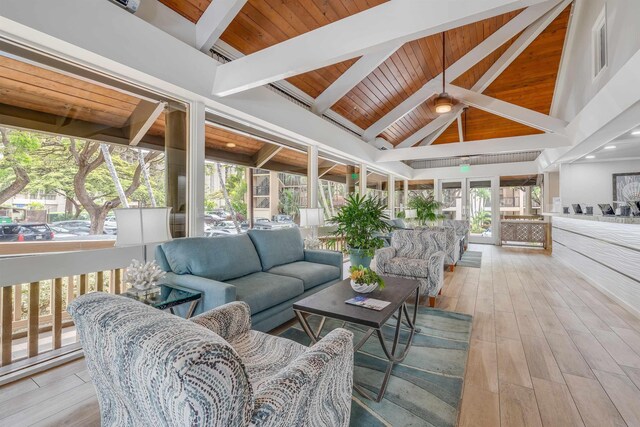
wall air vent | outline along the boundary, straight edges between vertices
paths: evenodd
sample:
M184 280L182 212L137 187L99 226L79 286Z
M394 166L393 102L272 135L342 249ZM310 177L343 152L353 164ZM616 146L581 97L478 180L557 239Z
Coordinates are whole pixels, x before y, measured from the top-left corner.
M140 4L140 0L108 0L115 4L116 4L131 13L135 13L138 9Z
M533 151L529 152L478 155L437 159L418 160L407 163L415 169L422 169L448 167L458 167L464 164L468 166L492 164L525 162L534 161L540 155L541 151Z

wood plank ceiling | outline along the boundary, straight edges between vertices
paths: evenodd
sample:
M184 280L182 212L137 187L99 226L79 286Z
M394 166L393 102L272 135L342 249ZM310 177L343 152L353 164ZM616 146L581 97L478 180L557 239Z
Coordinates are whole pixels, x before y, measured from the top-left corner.
M370 126L442 71L442 57L441 34L437 34L405 44L333 106L332 110L364 130ZM249 0L220 38L243 54L250 54L380 4L385 0ZM484 93L490 96L547 114L549 113L570 12L570 5ZM521 11L515 11L447 31L446 66L452 64L516 16ZM465 114L465 140L474 140L534 134L539 131L470 107ZM396 145L436 118L432 97L378 135ZM288 79L290 83L311 97L316 98L359 58L355 58ZM515 38L493 52L452 83L469 89L509 47ZM197 22L211 0L159 0L193 22ZM457 123L453 123L434 143L450 143L458 141Z

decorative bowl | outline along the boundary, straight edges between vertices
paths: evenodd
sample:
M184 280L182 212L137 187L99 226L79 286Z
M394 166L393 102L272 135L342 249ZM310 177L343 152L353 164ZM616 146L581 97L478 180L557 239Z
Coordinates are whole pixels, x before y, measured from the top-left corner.
M358 284L351 280L350 283L353 290L358 293L369 293L374 291L378 288L378 284L377 283L371 284Z

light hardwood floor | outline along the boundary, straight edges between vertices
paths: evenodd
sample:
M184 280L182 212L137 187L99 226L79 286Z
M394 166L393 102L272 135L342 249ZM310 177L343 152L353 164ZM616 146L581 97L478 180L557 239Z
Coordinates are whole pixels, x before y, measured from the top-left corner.
M459 426L491 426L640 426L640 320L586 282L585 278L541 251L474 245L469 249L483 251L481 269L459 267L452 273L447 272L443 292L437 303L440 308L474 315L474 321ZM78 361L0 388L0 426L45 425L86 426L99 425L98 404L83 361Z

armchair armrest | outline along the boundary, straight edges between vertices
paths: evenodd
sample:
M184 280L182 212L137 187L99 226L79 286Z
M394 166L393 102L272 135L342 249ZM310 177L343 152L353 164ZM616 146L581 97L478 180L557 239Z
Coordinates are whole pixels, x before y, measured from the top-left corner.
M329 265L335 266L341 269L343 262L343 256L341 252L328 250L304 250L305 261L310 262Z
M249 331L251 327L251 316L249 306L244 302L237 301L225 304L217 308L208 311L192 318L190 320L214 332L226 340Z
M387 247L380 249L376 250L375 254L376 264L379 270L378 273L385 273L385 267L384 269L385 264L395 257L397 251L392 247Z
M292 363L262 385L254 394L254 409L251 425L264 427L281 426L326 425L345 427L349 425L353 379L353 334L345 329L339 328L332 331L316 344L295 359ZM331 414L331 419L327 419L327 414Z
M203 293L203 297L197 308L196 313L197 314L236 300L236 288L232 285L214 280L188 274L180 275L173 273L168 273L163 280L167 283L183 286Z
M436 251L429 256L428 263L428 279L429 285L427 291L429 292L429 296L436 296L442 287L444 282L444 265L446 254L442 251Z

